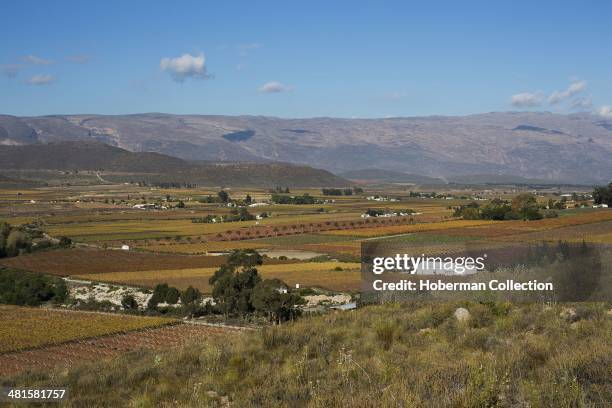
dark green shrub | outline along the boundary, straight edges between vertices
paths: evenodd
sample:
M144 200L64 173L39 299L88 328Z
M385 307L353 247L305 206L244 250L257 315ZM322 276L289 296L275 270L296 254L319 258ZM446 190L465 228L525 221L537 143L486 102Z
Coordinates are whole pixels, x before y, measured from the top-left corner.
M138 305L133 295L126 295L122 298L121 303L122 307L127 310L131 310L139 308L138 307Z

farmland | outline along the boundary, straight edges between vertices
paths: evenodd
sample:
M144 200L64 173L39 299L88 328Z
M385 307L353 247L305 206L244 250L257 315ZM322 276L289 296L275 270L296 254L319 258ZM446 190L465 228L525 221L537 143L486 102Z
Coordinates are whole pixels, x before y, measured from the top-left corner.
M564 311L515 306L467 305L475 318L469 326L459 326L452 315L454 308L446 305L405 307L398 305L360 308L356 313L330 313L332 309L359 302L361 246L365 242L392 242L416 252L439 256L474 251L495 255L507 249L548 241L612 243L612 210L581 205L557 210L551 217L526 221L519 219L466 219L454 211L461 206L483 206L497 198L509 203L518 193L505 188L452 190L416 197L406 186L369 186L363 194L327 198L317 189L297 189L290 194L310 194L318 204L271 204L271 192L263 189L227 189L232 205L217 200L218 188L159 189L132 184L28 187L21 190L0 190L0 219L14 225L39 232L33 242L53 244L0 260L0 268L10 268L10 276L53 275L55 281L65 282L68 299L61 304L46 302L43 308L0 306L0 374L5 384L50 384L49 375L78 390L85 382L95 388L106 372L128 373L139 394L171 373L193 373L219 394L229 393L236 402L271 401L268 394L243 396L236 387L241 372L258 379L260 362L249 362L251 352L264 357L265 375L257 381L265 382L273 371L275 394L289 383L295 393L307 381L359 378L364 369L382 385L397 377L389 368L399 355L410 355L410 363L433 377L458 374L469 387L483 387L478 376L484 360L490 377L503 382L495 358L508 359L521 374L543 355L560 358L547 344L561 337L569 353L577 352L573 342L590 332L600 338L609 324L609 311L575 309L580 323L564 317ZM226 325L269 326L271 321L252 307L242 317L221 312L209 281L236 249L257 249L263 256L256 268L259 279L281 279L292 295L298 293L307 302L297 323L283 324L286 329L240 330ZM187 382L194 392L179 401L204 406L219 402L198 391L200 386L188 378L172 379L160 388L175 389ZM241 207L252 216L248 221L212 222L202 221L234 214ZM537 204L560 200L558 190L537 191ZM598 339L589 352L600 363L607 351ZM524 382L512 385L537 406L528 385ZM313 391L310 401L326 405L338 402ZM426 387L405 398L409 406L431 390ZM267 352L271 348L288 356L282 367ZM352 352L368 367L351 370ZM595 401L608 391L583 387ZM201 291L198 303L188 303L185 293ZM455 365L457 349L447 344L457 344L466 367ZM341 361L329 376L308 376L330 371L329 361ZM556 363L545 363L546 375L558 373ZM529 384L541 384L540 377L531 371ZM159 368L154 381L140 379ZM248 194L259 206L249 207L245 201ZM464 402L448 390L448 400ZM524 327L536 327L530 335L524 335ZM395 382L395 390L406 389L406 384ZM166 297L152 301L166 287ZM277 349L288 339L291 349ZM166 402L162 389L156 402ZM584 356L574 353L578 366ZM503 354L509 344L513 355ZM255 392L247 380L243 387ZM153 207L137 208L145 202ZM70 383L82 375L85 380ZM176 295L168 302L168 293Z
M305 263L289 263L273 265L264 265L257 269L263 278L279 278L291 286L297 283L303 286L310 287L322 287L330 290L341 291L357 290L360 282L360 263L321 262ZM114 283L119 283L136 286L152 287L159 283L166 283L180 289L185 289L190 285L208 293L211 289L208 281L217 268L193 268L191 269L132 271L77 275L76 277L81 279Z
M73 248L40 251L0 261L0 265L17 269L61 276L150 287L166 281L180 288L194 286L209 292L208 278L226 259L223 254L235 249L253 248L280 256L298 251L320 255L328 260L338 259L341 263L358 261L362 241L383 239L436 254L458 252L467 247L492 248L514 243L564 240L612 243L610 232L612 212L607 209L571 208L560 210L557 217L530 221L513 220L503 221L462 219L453 215L453 208L471 203L476 196L483 205L491 199L511 200L517 192L504 189L450 189L439 194L440 198L409 193L405 186L374 187L360 195L324 197L319 189L297 189L290 194L308 194L318 200L317 204L298 205L270 203L270 191L254 188L235 188L225 190L239 205L249 195L258 207L246 207L251 214L266 216L249 221L206 223L193 221L215 215L224 216L233 211L232 207L215 200L218 187L163 189L128 185L93 185L62 187L43 187L0 191L4 200L0 208L0 217L13 224L37 222L50 237L69 237L75 244ZM335 271L336 266L303 260L264 258L263 274L306 286L334 290L355 290L358 277L353 264L339 265L341 271ZM363 218L365 211L373 208L385 212L409 211L407 216ZM537 199L540 204L559 199L559 192L551 189L540 192ZM133 206L144 203L157 203L155 209L143 210ZM127 244L129 251L117 250ZM375 202L371 197L384 197Z
M225 337L239 333L235 330L201 325L174 324L170 325L155 326L127 332L120 332L101 336L82 339L76 339L56 344L49 344L32 349L4 353L0 354L0 376L17 375L30 370L50 370L77 366L89 362L98 362L123 356L129 353L148 351L153 352L166 351L195 342L209 341L215 337Z
M482 225L492 224L494 221L464 220L454 220L452 221L436 222L412 225L405 225L387 226L361 229L353 231L342 230L325 232L326 235L355 236L364 238L384 236L416 232L433 231L444 229L470 227Z
M170 324L173 320L164 318L117 315L39 309L0 305L0 319L3 323L0 333L0 353L15 351L61 343L69 341L160 326Z
M60 276L70 276L82 274L90 274L125 271L144 271L154 269L171 269L205 267L217 267L225 263L226 257L222 256L181 256L159 253L112 250L107 250L89 247L78 247L80 248L61 249L50 252L36 252L18 257L1 259L0 264L7 267ZM266 263L284 263L276 259L267 259Z

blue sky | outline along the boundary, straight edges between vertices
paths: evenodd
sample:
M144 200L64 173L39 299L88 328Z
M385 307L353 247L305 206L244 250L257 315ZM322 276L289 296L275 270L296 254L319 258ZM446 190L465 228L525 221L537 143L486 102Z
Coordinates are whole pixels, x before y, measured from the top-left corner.
M489 1L485 2L400 2L314 1L292 2L182 1L178 2L130 1L5 1L0 7L0 113L22 115L85 113L117 114L147 112L267 115L285 117L384 117L389 116L456 115L505 110L591 111L612 117L612 2Z

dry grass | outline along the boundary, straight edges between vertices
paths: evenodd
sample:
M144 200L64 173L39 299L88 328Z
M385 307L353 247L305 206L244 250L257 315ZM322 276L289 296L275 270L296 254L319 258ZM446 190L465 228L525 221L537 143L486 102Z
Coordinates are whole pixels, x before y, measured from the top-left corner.
M0 328L0 353L25 349L60 343L68 341L159 326L172 323L172 319L152 317L140 317L125 315L114 315L97 313L65 311L9 306L0 306L0 320L3 324Z
M302 319L298 322L243 335L203 340L169 353L143 353L66 370L48 371L6 379L2 384L23 388L70 387L70 406L176 406L187 407L222 406L220 397L226 397L232 406L297 407L380 406L431 407L607 407L612 399L612 344L609 340L612 327L612 317L602 305L483 304L465 302L458 304L392 304ZM466 307L473 318L466 324L459 324L452 314L457 307ZM573 307L577 316L568 320L563 309Z

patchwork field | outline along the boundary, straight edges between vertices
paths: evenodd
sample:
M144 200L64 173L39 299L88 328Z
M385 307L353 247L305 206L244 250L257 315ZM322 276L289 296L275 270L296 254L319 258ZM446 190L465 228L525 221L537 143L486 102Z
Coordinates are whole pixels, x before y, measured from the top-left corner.
M176 321L167 318L104 314L91 312L79 312L41 309L0 305L0 320L2 324L0 331L0 353L28 349L75 340L160 326L170 324Z
M297 189L292 194L309 194L321 202L309 205L273 204L245 208L252 214L266 213L267 217L259 220L237 222L201 223L191 221L209 215L227 215L232 209L223 203L207 202L202 197L216 197L218 190L213 188L179 189L159 189L129 185L55 187L0 191L0 196L7 199L0 206L0 217L14 223L37 221L51 237L68 236L81 247L69 249L37 251L17 257L1 259L0 265L28 271L149 287L165 282L180 288L194 286L209 292L208 278L226 259L221 253L237 249L255 248L280 257L283 250L319 254L343 261L359 260L362 241L383 239L401 243L416 250L433 254L455 253L475 248L498 248L506 244L564 240L612 243L612 211L607 209L573 208L558 211L558 217L531 221L464 220L452 217L454 206L471 203L474 196L487 203L482 197L501 198L510 201L515 194L500 189L447 191L453 199L412 196L405 186L389 186L350 196L323 196L318 189ZM358 268L348 262L341 265L266 258L261 271L264 277L278 277L292 285L296 283L333 290L354 290L358 284ZM227 189L232 198L242 200L248 195L260 202L270 201L270 192L262 189ZM383 211L416 211L415 215L404 217L361 218L368 209ZM164 203L165 209L137 210L132 206L144 202ZM548 199L559 200L558 192L551 191L538 195L538 202L545 203ZM129 244L131 251L109 250L123 244ZM394 198L386 201L375 201L370 198L375 195ZM185 208L176 208L179 199L185 203ZM336 265L344 270L335 271Z
M359 213L325 214L277 214L277 217L264 219L259 221L247 221L224 223L194 223L190 219L206 216L211 212L190 214L190 218L164 218L156 219L140 218L104 219L97 221L76 221L67 219L65 223L53 223L48 225L48 232L54 236L69 236L81 242L91 243L96 242L140 240L171 239L178 237L195 237L223 233L227 231L233 231L246 227L253 227L257 225L261 227L272 226L280 228L296 225L329 221L344 221L359 218ZM216 213L224 214L228 210L224 208Z
M39 252L12 258L5 258L0 261L0 265L25 270L61 276L67 276L80 274L112 272L129 270L136 271L155 269L169 269L203 267L213 267L222 265L225 261L225 257L211 256L181 256L117 250L105 250L93 248L72 248L67 249Z
M331 290L341 291L356 290L360 282L360 263L320 262L307 262L272 265L265 265L258 267L258 271L262 278L279 278L292 287L298 282L302 287L320 287ZM119 283L137 286L152 287L159 283L167 283L180 289L184 289L191 285L207 293L212 291L208 281L217 268L189 268L187 269L163 270L133 271L79 275L75 276L81 279L104 282Z
M128 271L144 271L154 269L172 269L206 267L217 267L225 263L226 256L195 256L145 252L115 250L91 248L72 248L47 251L42 251L11 258L0 259L0 266L4 266L24 270L61 276L69 276L83 274ZM276 259L265 259L265 263L273 264L286 263L288 262Z

